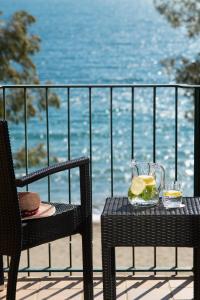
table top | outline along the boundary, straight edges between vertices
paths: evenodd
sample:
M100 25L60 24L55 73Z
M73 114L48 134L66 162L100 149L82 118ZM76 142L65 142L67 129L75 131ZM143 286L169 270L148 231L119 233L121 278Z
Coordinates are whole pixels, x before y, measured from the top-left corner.
M140 207L134 207L129 201L127 197L113 197L111 198L107 198L106 201L102 214L103 218L105 216L125 216L123 215L132 216L143 216L141 215L150 216L157 216L155 215L162 216L173 216L171 215L182 216L193 215L195 216L200 215L200 198L196 197L185 197L183 198L183 202L186 206L182 208L178 208L168 209L164 208L163 204L161 203L158 205L150 208Z

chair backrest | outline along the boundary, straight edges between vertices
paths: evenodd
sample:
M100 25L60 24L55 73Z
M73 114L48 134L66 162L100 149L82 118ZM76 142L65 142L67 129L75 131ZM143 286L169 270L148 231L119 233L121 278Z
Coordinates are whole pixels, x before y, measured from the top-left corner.
M19 206L18 201L17 190L15 182L15 177L12 156L7 123L6 121L0 121L0 254L4 254L11 255L21 243L21 218Z

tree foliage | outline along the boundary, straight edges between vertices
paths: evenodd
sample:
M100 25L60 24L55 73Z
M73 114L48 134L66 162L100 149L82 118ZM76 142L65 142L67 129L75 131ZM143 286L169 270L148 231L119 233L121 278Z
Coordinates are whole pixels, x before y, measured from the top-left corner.
M186 29L187 34L189 37L193 37L199 34L200 30L200 1L198 0L154 0L154 3L156 8L159 12L160 14L164 16L167 20L174 28L182 26Z
M39 37L35 35L29 35L28 30L29 26L35 22L35 18L24 11L19 11L14 14L11 19L6 22L1 19L0 36L0 81L7 82L5 83L11 82L16 84L25 83L29 81L32 83L39 83L36 73L36 69L34 64L31 59L31 56L35 54L39 51L40 47L39 48L40 41Z
M173 28L181 27L185 29L186 34L188 38L192 39L199 36L200 30L200 0L154 0L154 4L159 13L164 16L166 20L170 23ZM168 71L174 72L174 75L177 83L200 84L200 53L197 52L196 57L192 60L190 60L184 56L168 58L163 60L162 63Z
M15 85L22 84L39 84L40 82L33 59L34 55L38 53L40 49L40 38L36 35L30 33L30 26L36 22L36 19L31 15L24 11L17 11L8 19L4 20L2 12L0 12L0 82L3 84L11 84ZM27 119L38 116L41 119L42 112L46 107L45 91L41 89L7 88L5 97L6 105L6 112L4 109L3 93L0 94L0 116L6 115L6 119L15 123L23 122L25 116ZM59 108L60 104L60 98L54 93L48 93L48 105ZM32 157L32 162L39 162L38 159L33 158L34 154L42 159L44 155L42 146L36 146L31 153ZM20 160L21 156L19 154L18 159ZM26 108L25 105L25 98L26 100ZM22 148L20 153L23 153Z
M0 82L8 84L39 84L40 82L36 71L36 67L32 59L35 54L40 50L40 38L36 35L29 33L29 27L36 21L33 16L24 11L17 11L8 21L2 20L2 14L1 12L0 27ZM24 89L18 89L9 89L9 91L6 95L6 118L16 123L17 123L23 120L24 116ZM40 113L45 107L44 93L40 90L33 90L29 89L26 91L27 107L27 117L30 118L40 114ZM58 96L54 93L50 93L48 102L50 106L59 107L60 103ZM2 95L0 95L0 114L3 115L3 106Z
M30 149L28 149L27 155L28 157L29 165L35 166L37 165L44 164L45 166L46 160L47 152L45 149L44 144L41 143ZM20 168L25 168L26 166L26 152L24 147L22 147L18 152L14 154L15 167ZM57 158L55 157L54 156L51 160L52 163L58 162Z

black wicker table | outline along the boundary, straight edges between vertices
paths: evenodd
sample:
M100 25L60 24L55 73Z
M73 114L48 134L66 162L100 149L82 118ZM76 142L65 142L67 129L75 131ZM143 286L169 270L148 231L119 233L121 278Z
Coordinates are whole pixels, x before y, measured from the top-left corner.
M115 257L115 247L124 246L152 246L185 247L193 247L194 249L193 261L194 283L194 300L200 299L200 198L184 198L185 207L167 210L161 204L155 207L151 208L136 209L131 205L126 197L117 197L115 198L107 198L101 218L102 248L103 280L104 296L104 300L112 300L116 299Z

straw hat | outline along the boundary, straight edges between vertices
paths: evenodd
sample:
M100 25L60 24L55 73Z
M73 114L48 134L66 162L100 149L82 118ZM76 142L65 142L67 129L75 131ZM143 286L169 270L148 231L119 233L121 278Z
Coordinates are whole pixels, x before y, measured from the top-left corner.
M18 195L19 202L19 206L21 211L22 220L31 219L42 218L52 216L54 213L55 215L55 208L52 204L46 203L41 202L40 198L38 194L34 192L19 192Z

